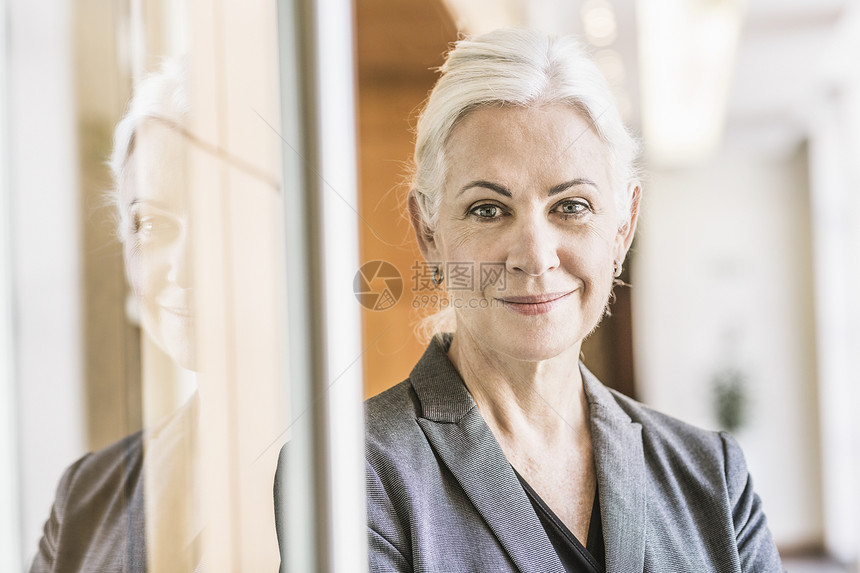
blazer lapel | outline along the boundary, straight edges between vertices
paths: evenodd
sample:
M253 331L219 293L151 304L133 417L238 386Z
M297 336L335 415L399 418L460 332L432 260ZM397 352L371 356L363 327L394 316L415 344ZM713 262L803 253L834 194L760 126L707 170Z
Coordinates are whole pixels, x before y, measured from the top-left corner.
M601 516L603 523L607 573L624 573L644 570L646 502L646 472L641 433L641 425L632 421L617 404L611 394L585 367L581 366L586 393L590 406L592 441L599 492Z
M445 349L448 345L435 340L412 373L410 378L422 405L422 416L418 421L429 442L451 472L518 569L524 573L564 573L563 567L517 477L488 426L483 419L458 373L448 359Z
M529 500L491 431L474 407L458 424L438 422L424 418L418 421L431 445L458 481L470 500L520 571L524 573L564 572L563 567L543 528Z

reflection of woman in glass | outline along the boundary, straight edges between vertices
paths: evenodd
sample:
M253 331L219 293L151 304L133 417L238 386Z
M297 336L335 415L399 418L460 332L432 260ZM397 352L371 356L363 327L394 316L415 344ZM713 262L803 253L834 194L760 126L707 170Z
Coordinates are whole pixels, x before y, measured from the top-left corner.
M414 180L408 206L422 255L435 270L433 278L440 285L450 281L453 268L466 266L476 279L465 289L448 284L454 318L446 333L437 335L406 381L367 402L367 477L369 550L371 571L674 572L781 571L780 562L739 447L729 435L696 429L605 388L580 362L580 346L602 317L636 229L641 189L633 167L637 145L625 129L606 82L575 41L509 29L462 41L451 51L418 123ZM482 265L500 265L504 275L486 280L480 273Z
M83 456L66 471L58 487L57 496L31 571L139 571L164 569L152 564L169 562L171 571L193 571L199 564L198 539L203 522L195 508L193 490L195 463L196 396L151 426L103 450ZM111 164L116 183L115 200L128 280L139 307L140 322L148 339L180 369L195 369L194 316L189 264L189 227L186 158L189 140L183 129L188 110L183 65L173 62L139 84L126 117L117 125Z
M117 182L116 201L120 219L119 228L128 280L139 306L142 326L152 341L181 367L194 370L195 362L191 292L191 271L189 267L188 188L185 155L188 141L182 129L186 112L182 84L171 86L167 82L173 78L163 75L153 77L138 90L129 113L117 126L111 166Z

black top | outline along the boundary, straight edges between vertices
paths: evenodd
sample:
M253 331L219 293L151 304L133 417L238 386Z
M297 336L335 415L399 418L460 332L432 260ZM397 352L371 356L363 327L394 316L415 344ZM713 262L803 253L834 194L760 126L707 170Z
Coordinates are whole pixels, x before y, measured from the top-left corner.
M605 552L599 503L599 496L596 489L585 547L581 543L545 503L520 474L514 470L520 482L530 499L551 543L555 549L564 568L567 573L605 573Z

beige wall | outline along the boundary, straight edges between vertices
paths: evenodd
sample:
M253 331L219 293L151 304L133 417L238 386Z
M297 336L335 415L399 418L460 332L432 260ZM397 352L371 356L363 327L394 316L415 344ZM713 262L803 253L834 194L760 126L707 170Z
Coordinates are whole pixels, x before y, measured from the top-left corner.
M405 211L407 166L413 150L413 130L419 109L435 81L436 75L431 69L440 66L449 43L457 40L457 32L440 0L362 0L355 2L358 79L359 161L360 264L382 259L396 266L403 279L404 290L398 303L391 308L378 311L362 309L363 364L366 396L371 396L405 379L425 348L412 331L421 315L412 306L418 293L412 291L411 270L417 261L423 261L418 251Z

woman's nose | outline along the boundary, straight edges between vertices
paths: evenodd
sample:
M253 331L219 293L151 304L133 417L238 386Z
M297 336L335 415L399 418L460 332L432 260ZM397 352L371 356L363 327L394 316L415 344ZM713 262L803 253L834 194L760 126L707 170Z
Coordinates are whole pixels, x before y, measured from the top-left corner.
M519 271L531 276L538 276L555 268L560 264L558 256L558 239L554 230L549 222L539 216L520 220L515 227L506 263L507 271Z

